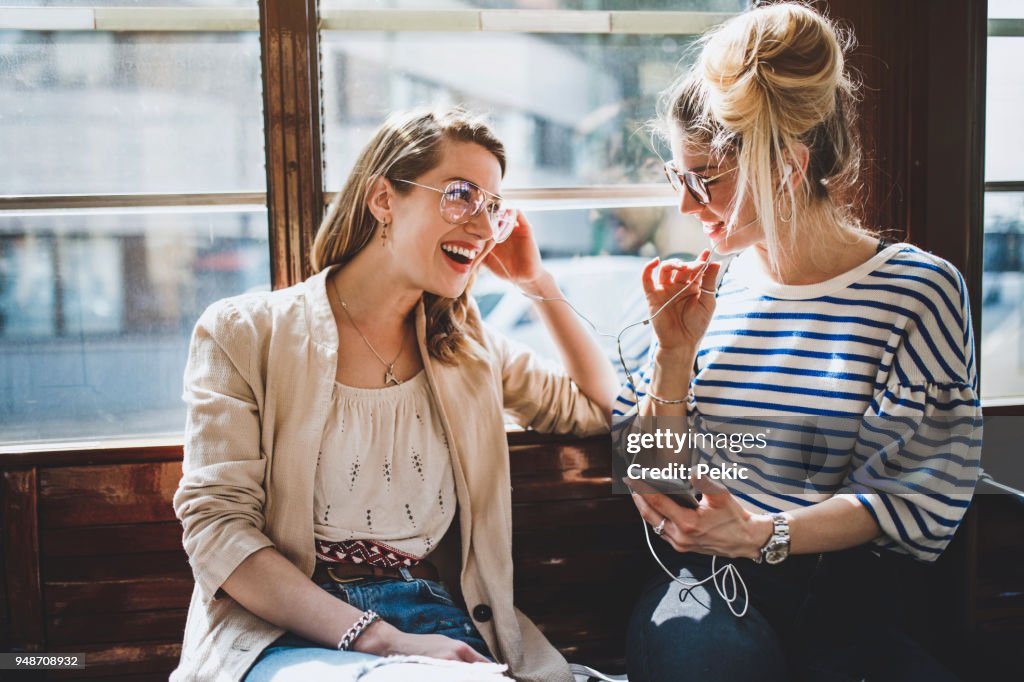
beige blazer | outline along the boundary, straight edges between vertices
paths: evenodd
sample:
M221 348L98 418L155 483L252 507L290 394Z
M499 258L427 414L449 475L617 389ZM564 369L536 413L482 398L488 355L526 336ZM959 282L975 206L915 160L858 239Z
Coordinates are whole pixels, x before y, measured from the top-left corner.
M219 301L204 312L193 333L184 379L184 396L187 406L183 475L173 501L196 582L189 610L180 663L170 680L240 680L258 656L283 630L249 612L218 588L251 553L271 545L310 577L315 565L313 519L315 466L336 373L339 340L326 289L326 270L293 287L269 293L249 294ZM572 681L567 664L531 621L514 608L509 456L502 412L539 431L590 435L607 429L602 413L569 378L540 363L529 351L487 330L483 336L486 358L447 366L431 361L424 345L425 320L422 303L416 313L416 331L427 377L450 447L458 500L461 535L461 590L470 613L479 605L489 605L493 618L475 623L493 653L519 680L543 682Z

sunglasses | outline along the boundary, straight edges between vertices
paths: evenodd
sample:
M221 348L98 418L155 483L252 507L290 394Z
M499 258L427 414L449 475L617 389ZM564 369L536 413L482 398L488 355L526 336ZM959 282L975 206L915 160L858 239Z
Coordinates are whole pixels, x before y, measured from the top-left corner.
M492 237L495 243L501 243L509 237L516 225L517 217L515 209L503 207L503 198L465 180L457 180L450 182L442 189L425 185L408 180L401 179L397 181L440 193L440 215L449 224L461 225L467 223L474 217L485 211L492 231Z
M664 171L667 178L674 190L679 193L686 189L699 205L706 206L712 201L709 186L725 175L736 170L736 166L712 177L705 177L693 171L679 169L674 162L670 160L664 164Z

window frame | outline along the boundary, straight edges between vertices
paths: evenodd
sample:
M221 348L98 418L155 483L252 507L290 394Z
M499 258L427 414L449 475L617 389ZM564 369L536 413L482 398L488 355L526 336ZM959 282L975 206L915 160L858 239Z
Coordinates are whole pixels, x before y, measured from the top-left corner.
M1009 37L1024 41L1024 18L987 18L987 38L996 37ZM1024 397L1007 397L991 399L983 402L985 414L989 416L1017 416L1024 415ZM1014 180L984 181L984 190L982 196L982 223L979 229L982 244L984 237L983 210L984 195L988 193L1005 192L1024 193L1024 178ZM974 285L978 288L979 303L975 309L980 311L981 281L981 273L978 273L978 282ZM976 338L980 357L981 337L980 332L976 330ZM984 90L983 90L981 107L985 107ZM980 325L980 312L977 316Z

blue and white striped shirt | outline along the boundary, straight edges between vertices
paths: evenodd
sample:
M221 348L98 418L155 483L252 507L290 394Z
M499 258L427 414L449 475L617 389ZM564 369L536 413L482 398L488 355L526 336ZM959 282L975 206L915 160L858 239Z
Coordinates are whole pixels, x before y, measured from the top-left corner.
M970 313L964 279L949 262L907 244L894 244L855 269L823 283L802 286L778 285L765 276L749 250L735 259L721 280L715 313L699 349L688 402L688 420L692 431L719 431L724 424L768 431L768 450L697 449L695 455L713 466L739 463L749 472L749 480L729 483L730 490L752 511L783 511L808 506L837 494L853 494L871 513L885 534L875 544L925 560L935 560L948 544L971 499L979 470L981 446L981 415ZM649 386L650 363L621 391L614 413L620 428Z

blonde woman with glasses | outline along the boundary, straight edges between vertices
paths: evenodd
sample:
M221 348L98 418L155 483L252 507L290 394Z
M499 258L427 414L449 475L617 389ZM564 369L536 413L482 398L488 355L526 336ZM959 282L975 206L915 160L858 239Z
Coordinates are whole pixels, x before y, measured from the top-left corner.
M725 471L741 467L746 477L723 484L693 481L704 497L691 509L661 494L633 495L636 505L659 545L667 573L645 589L630 620L628 650L629 680L949 680L936 662L902 633L903 597L923 568L945 551L970 501L980 468L980 416L972 327L965 282L951 263L908 244L889 244L860 227L852 195L859 162L853 117L854 87L845 64L848 37L808 5L781 2L750 10L724 23L704 39L697 67L669 91L662 121L674 155L665 170L680 196L679 211L697 218L717 254L734 256L725 269L706 252L693 264L651 262L642 278L651 316L656 339L649 366L621 393L616 414L677 418L695 433L762 436L737 448L698 444L684 453L685 463Z
M502 204L505 148L486 124L459 109L403 114L390 117L364 149L316 235L311 261L317 274L289 289L222 300L203 313L193 336L185 380L188 419L183 477L174 501L196 580L179 667L172 680L491 680L506 670L520 680L571 682L569 666L533 624L513 607L510 478L503 413L538 431L585 435L605 431L617 381L591 337L564 305L538 308L561 348L568 375L547 365L485 327L468 293L480 265L486 264L530 294L558 299L558 287L543 267L527 220ZM446 569L440 544L452 538L454 561Z

